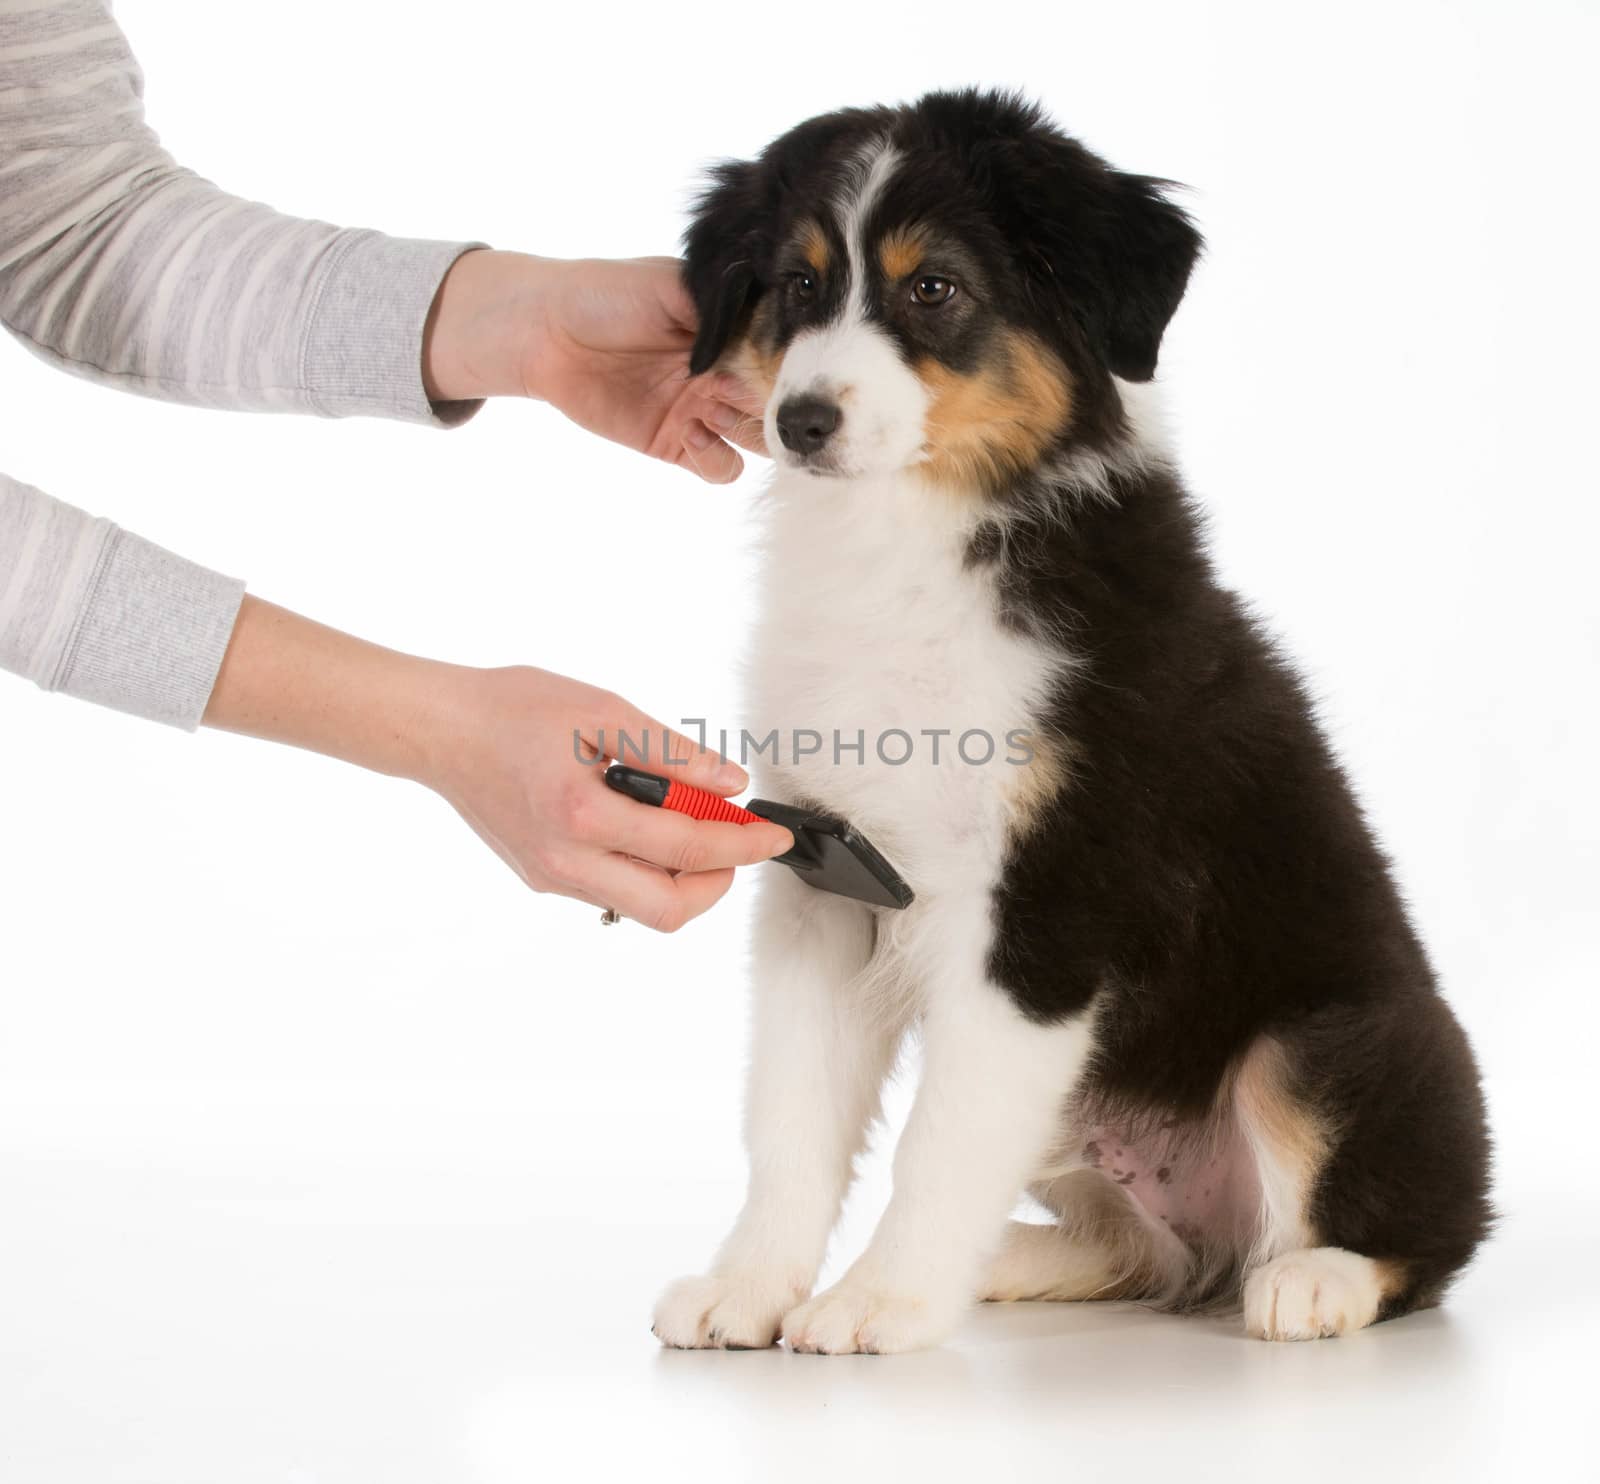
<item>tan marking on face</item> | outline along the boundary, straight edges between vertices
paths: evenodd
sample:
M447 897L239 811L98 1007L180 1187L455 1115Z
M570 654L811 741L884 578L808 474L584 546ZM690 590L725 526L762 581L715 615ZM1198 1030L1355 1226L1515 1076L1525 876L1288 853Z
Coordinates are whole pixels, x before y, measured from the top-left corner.
M783 357L775 342L772 297L770 293L759 300L743 329L731 339L712 368L715 373L733 376L743 383L763 407L771 400ZM744 446L761 447L765 435L761 411L746 411L740 407L741 421L727 436Z
M807 222L801 231L800 242L801 253L805 261L819 275L826 273L829 263L830 254L827 240L819 225L814 222Z
M972 490L990 490L1034 463L1069 426L1073 408L1071 377L1059 359L1032 335L1017 330L1003 333L995 350L974 373L958 373L934 361L921 362L916 369L930 395L925 446L928 457L923 471L935 481Z
M758 302L743 332L731 340L716 363L715 371L738 377L759 394L763 402L770 400L784 356L774 341L774 302L770 293Z
M923 262L927 248L927 239L919 228L899 227L886 234L879 243L878 250L879 263L886 279L892 284L911 275Z

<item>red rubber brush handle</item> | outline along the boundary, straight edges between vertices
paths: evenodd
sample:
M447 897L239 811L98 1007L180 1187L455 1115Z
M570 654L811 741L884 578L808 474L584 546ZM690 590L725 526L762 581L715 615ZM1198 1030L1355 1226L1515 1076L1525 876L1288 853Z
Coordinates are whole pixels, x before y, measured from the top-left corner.
M677 780L615 763L605 771L604 780L609 787L637 801L672 810L698 820L747 824L758 821L760 816L704 789Z
M760 817L729 800L700 788L674 779L670 783L661 807L685 814L695 819L742 824L756 822Z

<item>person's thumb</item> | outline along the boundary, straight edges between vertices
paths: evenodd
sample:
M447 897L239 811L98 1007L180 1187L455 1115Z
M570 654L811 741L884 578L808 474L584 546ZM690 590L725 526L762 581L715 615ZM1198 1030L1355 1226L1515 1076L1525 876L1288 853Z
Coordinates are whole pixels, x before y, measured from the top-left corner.
M723 760L716 751L708 749L624 702L620 704L614 721L605 728L603 749L608 758L723 795L737 794L749 786L748 774L738 764Z

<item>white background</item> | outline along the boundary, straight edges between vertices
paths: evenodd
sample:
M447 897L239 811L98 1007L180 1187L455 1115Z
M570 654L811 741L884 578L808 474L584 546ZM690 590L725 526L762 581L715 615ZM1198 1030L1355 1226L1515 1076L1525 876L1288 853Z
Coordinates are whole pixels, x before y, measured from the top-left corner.
M943 1353L897 1360L658 1354L645 1326L658 1284L702 1262L738 1203L746 879L713 915L674 939L598 929L592 909L528 895L441 803L413 787L225 735L185 736L0 681L0 1472L27 1481L369 1481L860 1475L879 1467L991 1477L1240 1472L1400 1475L1578 1477L1583 1327L1596 1319L1591 1091L1596 1012L1596 482L1587 437L1595 394L1594 9L1591 5L699 7L283 0L262 7L124 0L117 12L146 68L150 118L178 158L235 192L348 224L569 255L672 251L697 170L821 110L968 82L1019 84L1117 165L1180 179L1210 245L1162 357L1177 440L1224 569L1301 658L1488 1074L1500 1134L1502 1230L1447 1309L1324 1346L1251 1346L1224 1323L1161 1318L1118 1306L982 1312ZM708 716L735 727L752 473L720 491L585 437L545 408L496 404L463 431L232 416L142 402L56 376L9 343L0 346L0 462L9 472L249 582L258 593L389 644L470 663L533 662L611 686L663 717ZM880 1149L840 1248L861 1240L885 1185Z

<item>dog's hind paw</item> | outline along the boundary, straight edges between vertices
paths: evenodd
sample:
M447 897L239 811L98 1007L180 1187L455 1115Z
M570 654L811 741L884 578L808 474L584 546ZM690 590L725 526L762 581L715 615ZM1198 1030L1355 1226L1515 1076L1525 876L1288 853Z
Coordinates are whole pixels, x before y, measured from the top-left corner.
M1272 1340L1298 1340L1337 1336L1363 1328L1375 1320L1385 1289L1388 1267L1362 1255L1339 1248L1329 1247L1294 1251L1276 1257L1248 1276L1244 1288L1244 1317L1247 1332L1254 1337Z

